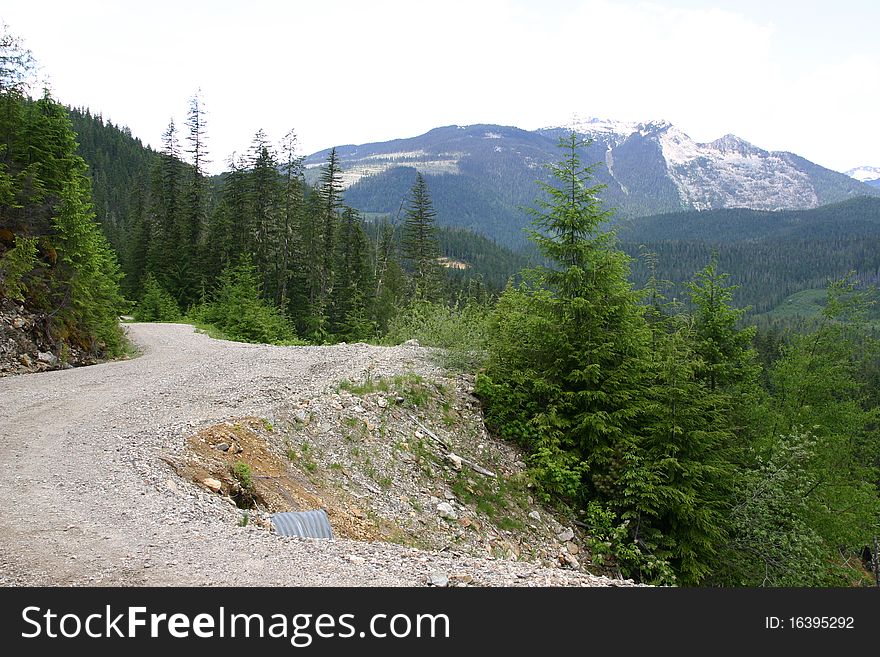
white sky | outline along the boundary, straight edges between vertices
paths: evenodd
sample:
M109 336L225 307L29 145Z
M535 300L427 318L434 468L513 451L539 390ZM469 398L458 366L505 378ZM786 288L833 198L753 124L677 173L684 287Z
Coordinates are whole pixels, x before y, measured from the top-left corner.
M182 126L190 97L200 87L208 114L208 136L214 172L221 170L231 151L245 152L260 127L275 141L294 128L303 155L335 145L417 136L438 125L492 123L533 129L566 121L573 113L625 120L667 119L698 141L708 141L731 132L767 150L790 150L831 169L844 170L860 165L880 165L880 130L875 129L880 107L880 2L874 0L659 0L652 2L596 0L484 0L421 2L417 0L197 1L1 0L0 18L33 51L58 100L98 112L156 147L171 117Z

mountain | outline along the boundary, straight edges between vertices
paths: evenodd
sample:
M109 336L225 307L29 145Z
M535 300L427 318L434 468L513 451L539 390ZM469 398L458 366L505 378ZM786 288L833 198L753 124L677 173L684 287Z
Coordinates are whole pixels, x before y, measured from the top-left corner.
M872 186L880 188L880 167L872 166L860 166L846 172L846 175Z
M364 212L397 215L410 190L417 169L427 176L439 223L478 231L501 243L516 247L525 243L529 217L522 207L532 206L539 191L534 181L548 179L544 165L559 160L558 137L573 130L594 141L584 155L585 163L600 163L595 172L597 181L606 185L603 195L606 205L627 218L679 211L743 207L759 210L809 209L863 195L880 195L880 189L822 167L792 153L763 150L731 134L708 143L698 143L667 121L627 122L596 119L576 119L570 124L531 131L489 124L439 127L417 137L372 144L339 146L336 151L345 174L346 202ZM316 179L330 149L306 157L307 176Z

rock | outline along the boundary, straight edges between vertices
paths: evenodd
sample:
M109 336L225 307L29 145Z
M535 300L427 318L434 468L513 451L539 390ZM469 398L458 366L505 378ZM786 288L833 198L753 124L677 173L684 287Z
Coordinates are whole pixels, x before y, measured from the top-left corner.
M357 565L361 565L365 563L365 558L355 555L346 555L346 559L352 563Z
M299 409L294 413L294 417L297 422L305 424L308 418L307 414L305 410Z
M411 339L404 342L402 346L415 347L419 347L421 346L418 340L414 339Z
M173 480L169 479L165 481L165 484L166 488L170 491L177 493L178 489L177 485Z
M26 367L33 367L33 362L28 354L22 354L19 358L19 362Z
M450 581L457 583L461 585L465 585L469 584L473 581L473 577L469 574L465 573L454 573L449 578Z
M385 408L388 406L388 402L386 398L381 396L377 398L376 402L378 407L381 408Z
M557 534L557 539L563 542L567 542L571 541L574 537L574 531L570 528L565 528L561 532Z
M528 517L536 521L540 521L540 515L538 511L534 510L528 513Z
M26 320L22 318L18 317L18 318L14 319L12 323L12 326L17 329L20 329L26 326Z
M560 562L574 569L579 569L579 563L578 559L574 556L567 553L562 553L560 556Z
M456 499L456 495L451 491L447 489L444 493L444 496L447 500L451 501Z
M436 509L439 516L446 519L453 520L457 520L458 516L455 510L452 505L447 502L442 502L437 505Z
M37 357L38 361L51 365L55 364L57 361L57 357L50 352L46 352L38 351Z
M449 578L446 574L442 573L432 573L429 578L428 583L433 586L439 588L446 587L449 583Z
M564 547L570 555L575 555L579 553L580 549L576 544L571 542L567 542Z
M352 412L358 415L362 415L365 414L365 410L361 405L357 404L353 406L352 405L351 410Z
M222 488L222 484L219 480L212 478L203 479L201 483L213 492L218 493Z
M226 452L230 449L230 445L227 443L223 442L216 445L215 444L215 448L221 451Z
M451 463L456 470L461 470L462 466L462 458L454 453L450 452L450 453L446 455L446 459Z
M459 524L459 525L465 528L466 528L472 525L472 522L470 518L464 517L458 520Z

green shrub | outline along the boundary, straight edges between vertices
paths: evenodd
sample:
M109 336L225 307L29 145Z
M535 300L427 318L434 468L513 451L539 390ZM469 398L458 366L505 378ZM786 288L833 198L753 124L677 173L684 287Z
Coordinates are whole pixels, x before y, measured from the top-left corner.
M246 462L239 461L234 466L232 471L234 476L245 490L253 490L253 480L251 467Z
M144 291L140 302L134 310L134 316L138 321L147 322L171 322L178 321L181 317L181 313L177 303L170 294L157 281L152 274L148 274L144 280L143 287Z
M487 332L487 319L490 311L485 305L472 301L451 306L426 300L416 300L391 321L388 332L384 340L388 344L399 344L410 339L417 339L422 346L443 348L446 354L443 364L456 369L473 370L478 368L485 359Z
M200 324L212 325L230 340L255 343L280 343L289 342L295 339L293 328L282 312L267 301L261 297L261 286L258 273L249 255L244 255L238 264L224 270L218 280L218 287L211 300L206 301L192 308L187 315L188 319Z

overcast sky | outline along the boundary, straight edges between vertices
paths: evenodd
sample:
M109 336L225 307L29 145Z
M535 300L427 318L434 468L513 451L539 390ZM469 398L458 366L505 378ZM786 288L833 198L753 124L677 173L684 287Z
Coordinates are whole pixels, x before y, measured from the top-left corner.
M573 114L630 120L668 119L697 141L709 141L731 132L767 150L790 150L831 169L844 170L861 165L880 165L880 37L880 3L876 0L658 0L654 2L595 0L484 0L420 2L415 0L191 1L3 0L0 16L34 53L57 99L68 104L90 107L155 147L172 117L182 125L192 93L201 88L208 115L208 137L214 171L219 171L232 151L244 152L260 127L275 141L294 128L303 155L331 146L415 136L439 125L493 123L531 129L565 122Z

